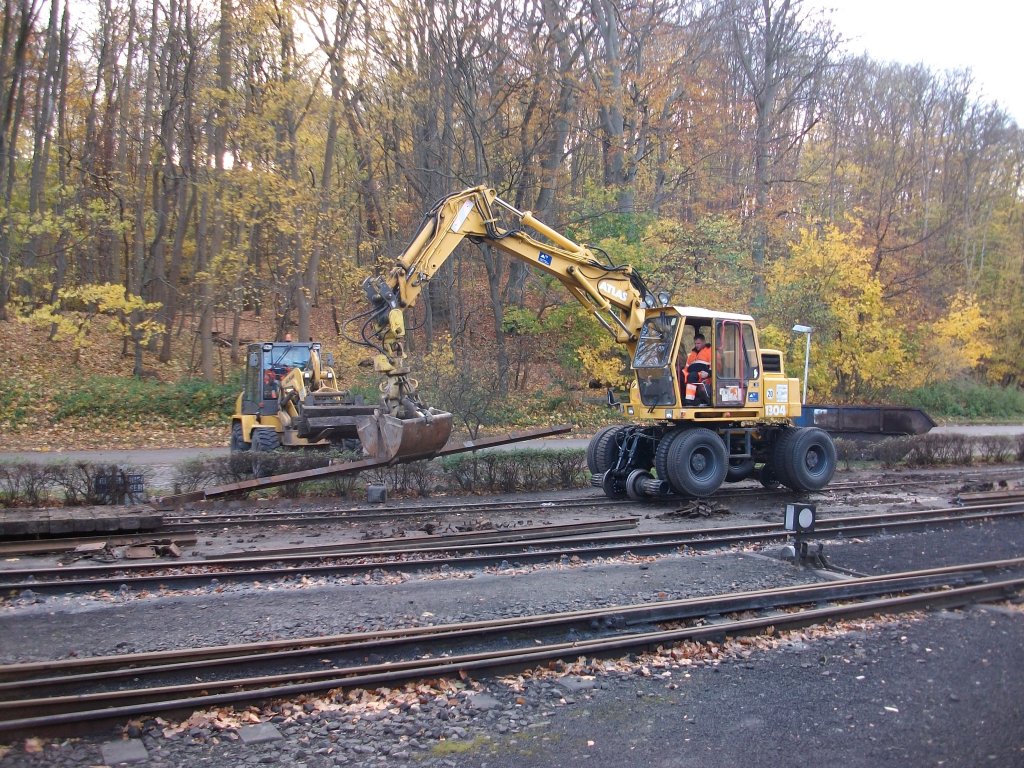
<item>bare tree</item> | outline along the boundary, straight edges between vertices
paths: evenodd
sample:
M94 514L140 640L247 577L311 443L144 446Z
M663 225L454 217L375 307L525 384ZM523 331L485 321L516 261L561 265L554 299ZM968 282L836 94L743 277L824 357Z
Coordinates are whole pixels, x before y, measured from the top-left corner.
M754 224L752 254L755 270L755 299L763 301L764 285L761 269L764 265L773 185L782 180L779 171L782 162L815 122L817 111L817 85L838 43L838 38L827 21L815 16L801 0L727 0L727 20L733 44L733 54L743 74L754 109L753 178L753 218Z

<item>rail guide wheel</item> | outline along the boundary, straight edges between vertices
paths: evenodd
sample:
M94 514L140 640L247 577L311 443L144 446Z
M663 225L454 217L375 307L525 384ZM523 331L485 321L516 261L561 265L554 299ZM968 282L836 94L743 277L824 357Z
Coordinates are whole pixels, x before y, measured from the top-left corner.
M626 497L628 492L626 481L616 472L609 470L604 473L601 482L601 486L603 491L608 498L617 499Z
M648 495L643 489L643 481L649 480L653 482L654 478L649 471L640 469L635 469L628 474L625 484L626 494L630 499L637 501L646 499Z

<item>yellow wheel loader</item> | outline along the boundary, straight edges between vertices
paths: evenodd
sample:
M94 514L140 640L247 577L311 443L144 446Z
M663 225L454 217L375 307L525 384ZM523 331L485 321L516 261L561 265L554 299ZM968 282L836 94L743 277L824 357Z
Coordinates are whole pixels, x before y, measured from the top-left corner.
M836 466L836 451L830 436L821 429L794 425L801 412L799 380L785 376L781 352L760 348L755 320L746 314L670 304L668 295L654 295L630 265L614 265L599 249L583 246L499 198L494 190L479 186L443 198L429 213L407 249L386 272L367 279L363 285L371 308L354 319L362 322L362 344L375 350L374 368L384 376L378 417L365 421L359 433L370 454L402 458L444 445L451 428L451 416L422 406L406 360L404 309L414 305L425 285L464 239L490 247L554 277L628 350L634 375L626 402L608 401L631 421L598 431L588 447L587 458L593 482L611 497L641 498L673 493L696 497L708 496L724 483L756 475L767 486L782 484L799 491L819 490L830 482ZM687 355L699 333L713 350L704 375L697 380L687 368Z
M395 435L396 429L390 416L381 414L378 406L364 404L361 398L339 388L329 355L323 357L320 343L268 342L247 347L244 389L238 396L232 420L230 444L232 451L272 451L280 448L333 447L356 451L364 446L370 456L391 458L398 454L402 435ZM446 441L451 428L451 416L439 415L436 422L420 419L421 429L428 429L431 440ZM404 458L421 452L430 455L438 449L432 441L424 451L413 444L416 439L416 426L405 435ZM432 415L428 408L416 416ZM446 420L447 432L442 428Z

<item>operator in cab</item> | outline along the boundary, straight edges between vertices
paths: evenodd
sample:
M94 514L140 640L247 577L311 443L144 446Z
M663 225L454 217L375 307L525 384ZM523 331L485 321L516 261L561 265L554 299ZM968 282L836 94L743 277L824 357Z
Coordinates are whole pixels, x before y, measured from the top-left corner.
M699 333L694 336L694 348L688 353L685 370L685 405L711 405L710 382L712 357L711 348L707 343L704 335Z

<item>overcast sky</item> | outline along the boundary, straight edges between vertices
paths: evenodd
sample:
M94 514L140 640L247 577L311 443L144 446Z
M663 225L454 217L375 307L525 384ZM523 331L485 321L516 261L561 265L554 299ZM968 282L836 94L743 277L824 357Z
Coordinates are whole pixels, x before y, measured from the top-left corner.
M809 0L812 6L834 9L831 15L834 25L848 41L848 50L855 53L865 51L878 60L915 64L921 62L934 69L972 69L976 83L976 93L986 101L996 100L1019 124L1024 127L1024 80L1021 73L1024 62L1024 4L1019 0Z

